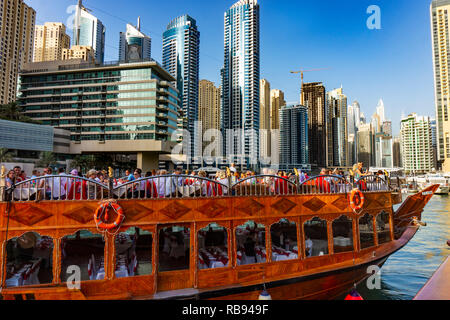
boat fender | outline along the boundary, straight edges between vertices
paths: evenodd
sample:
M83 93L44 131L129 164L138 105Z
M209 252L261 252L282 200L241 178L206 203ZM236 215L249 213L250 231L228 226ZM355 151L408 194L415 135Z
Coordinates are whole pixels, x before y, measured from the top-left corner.
M101 204L97 209L94 215L94 219L97 226L102 229L109 230L120 227L123 222L125 218L124 211L122 207L115 202L111 201L106 201ZM108 221L109 217L109 210L112 208L117 214L117 219L112 223L107 223L104 221ZM103 215L105 216L105 220L102 220Z
M260 301L265 301L272 300L272 298L270 294L265 290L263 290L260 295L259 298Z
M352 289L351 293L347 295L348 296L344 299L347 301L362 301L364 300L361 296L356 290L357 289Z
M362 209L364 205L365 200L364 198L364 194L358 189L356 188L352 190L350 197L350 206L354 212L358 211ZM357 202L357 200L359 197L359 202Z

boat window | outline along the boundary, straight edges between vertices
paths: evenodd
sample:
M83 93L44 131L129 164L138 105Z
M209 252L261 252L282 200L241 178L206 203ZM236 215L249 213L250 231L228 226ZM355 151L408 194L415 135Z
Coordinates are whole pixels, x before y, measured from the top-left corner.
M360 243L361 249L369 248L370 247L375 246L374 234L373 225L373 217L370 215L366 213L364 216L359 219L359 227Z
M376 221L377 230L378 238L378 245L389 242L391 241L390 222L390 214L384 211L377 216Z
M116 278L120 278L137 276L150 275L152 274L152 248L153 240L152 233L136 227L131 227L126 232L118 234L115 239L116 259L116 270L115 272Z
M190 229L182 226L172 226L160 230L159 237L159 272L182 270L186 270L190 268L189 258L190 246Z
M226 228L214 223L207 226L207 227L198 231L198 248L199 252L198 257L198 269L211 269L229 267L228 246L228 237Z
M61 245L62 249L61 252L62 258L61 281L66 282L74 276L73 266L78 267L81 273L80 276L80 281L99 280L104 279L105 272L104 265L104 251L105 243L102 234L94 234L86 230L81 230L72 235L69 235L62 238Z
M6 245L7 258L5 287L16 287L29 286L52 283L53 279L53 274L52 270L53 262L53 239L45 236L41 236L37 233L32 232L28 232L19 237L9 240Z
M327 221L316 217L311 220L307 221L304 225L305 239L305 257L311 257L327 255L329 254L328 245Z
M297 224L286 219L282 219L277 223L272 225L271 228L272 259L272 261L279 261L299 259L298 258L297 227Z
M341 217L333 221L332 225L334 246L334 253L350 252L354 250L353 239L353 225L352 220L346 216L341 216Z
M237 265L246 265L260 263L265 263L267 260L266 251L265 230L265 226L261 224L258 224L253 221L248 221L243 225L236 227L236 235L237 261Z

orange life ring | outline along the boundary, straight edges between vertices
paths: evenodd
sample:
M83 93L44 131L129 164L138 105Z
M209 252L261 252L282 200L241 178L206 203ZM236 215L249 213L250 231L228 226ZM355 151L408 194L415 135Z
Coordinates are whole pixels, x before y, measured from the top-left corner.
M99 228L107 230L111 230L115 228L117 228L121 225L125 218L124 212L123 208L118 205L117 203L113 202L105 202L100 205L97 209L94 215L94 219L96 224ZM108 213L110 208L111 208L117 213L117 217L115 221L114 222L109 224L105 223L102 219L103 215L105 215L105 219L107 222L108 218Z
M364 198L364 194L358 189L353 189L350 196L350 204L351 208L355 211L358 211L362 209L364 205L365 200ZM357 195L359 198L359 204L357 204Z

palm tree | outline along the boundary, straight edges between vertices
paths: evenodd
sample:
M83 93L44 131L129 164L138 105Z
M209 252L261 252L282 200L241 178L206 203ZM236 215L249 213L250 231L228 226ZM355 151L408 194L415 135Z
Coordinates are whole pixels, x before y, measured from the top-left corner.
M42 152L40 156L40 160L37 162L37 166L40 167L48 167L52 165L56 164L56 159L55 155L51 152Z
M24 111L23 107L19 105L15 102L10 102L12 103L0 105L0 119L12 121L22 122L29 123L37 124L41 124L41 122L37 121L34 120L28 117L23 115L23 111Z
M13 156L12 155L8 150L9 149L4 148L0 148L0 163L12 162L11 161L13 160Z

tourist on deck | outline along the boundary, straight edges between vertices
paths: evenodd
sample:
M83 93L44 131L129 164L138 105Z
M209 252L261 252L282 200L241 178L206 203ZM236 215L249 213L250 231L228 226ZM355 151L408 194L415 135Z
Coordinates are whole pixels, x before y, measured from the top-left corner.
M14 184L15 177L15 173L14 170L10 170L6 176L5 183L6 181L6 188L11 188Z
M67 178L63 177L59 177L57 178L52 178L53 181L52 186L52 190L53 200L64 200L66 199L67 187ZM58 175L61 176L65 176L65 172L64 168L60 168L59 170L58 168Z
M92 200L97 199L97 185L93 183L88 183L88 199ZM97 179L98 174L96 170L95 169L91 169L93 170L88 171L87 176L88 179L93 181L98 182L96 179Z
M16 184L21 182L24 181L22 177L21 176L22 170L20 166L16 166L13 168L14 174L15 172L14 183Z

